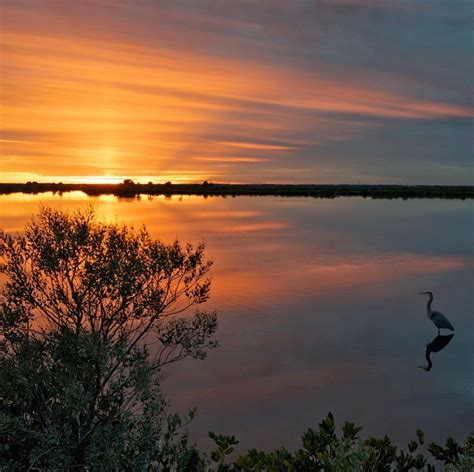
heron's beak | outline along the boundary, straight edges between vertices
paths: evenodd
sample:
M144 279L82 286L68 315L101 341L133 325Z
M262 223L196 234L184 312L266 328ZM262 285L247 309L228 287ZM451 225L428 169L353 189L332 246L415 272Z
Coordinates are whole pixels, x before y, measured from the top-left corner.
M419 292L419 294L427 294L427 292Z

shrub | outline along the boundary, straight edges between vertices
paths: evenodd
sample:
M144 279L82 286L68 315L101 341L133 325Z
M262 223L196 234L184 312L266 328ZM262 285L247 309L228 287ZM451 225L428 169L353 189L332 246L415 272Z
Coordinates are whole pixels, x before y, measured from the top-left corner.
M141 470L169 468L183 461L189 451L185 435L179 433L183 420L167 413L166 402L159 388L162 366L189 357L203 360L207 350L218 345L211 339L217 328L216 313L197 312L194 316L183 318L177 316L194 305L199 305L209 298L210 281L206 277L212 263L204 259L204 246L181 245L177 242L166 244L153 240L145 229L137 231L129 227L96 222L92 209L72 214L45 208L30 222L23 236L12 236L0 231L0 270L7 278L0 296L0 470ZM149 342L157 343L152 350Z

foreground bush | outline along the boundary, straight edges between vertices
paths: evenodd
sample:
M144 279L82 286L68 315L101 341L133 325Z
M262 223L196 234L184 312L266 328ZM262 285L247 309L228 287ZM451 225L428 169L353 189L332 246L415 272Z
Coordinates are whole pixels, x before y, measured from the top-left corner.
M215 314L201 312L185 318L177 317L180 313L207 300L211 283L205 278L211 266L204 258L204 247L181 246L178 242L166 244L153 240L145 229L137 231L124 226L95 222L93 210L71 214L45 208L31 222L22 236L12 236L0 231L0 271L7 279L0 295L0 470L170 470L187 454L186 437L178 434L182 419L167 413L165 400L159 389L161 369L164 365L189 357L203 359L207 349L217 346L211 339L217 327Z

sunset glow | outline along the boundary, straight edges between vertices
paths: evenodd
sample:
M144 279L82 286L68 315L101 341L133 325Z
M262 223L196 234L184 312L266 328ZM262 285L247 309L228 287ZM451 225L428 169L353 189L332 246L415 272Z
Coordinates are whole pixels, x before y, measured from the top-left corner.
M125 178L147 181L195 182L205 180L232 182L400 182L437 183L442 177L454 183L466 183L469 126L474 110L468 83L472 77L469 44L463 42L464 23L457 23L458 43L451 42L451 33L444 22L445 9L441 5L425 16L418 2L395 1L389 10L380 2L297 3L278 14L280 2L271 8L253 1L206 9L200 2L123 1L51 2L6 0L1 4L0 143L0 181L82 182L113 183ZM415 31L420 18L440 43L436 48L414 33L410 49L397 49L397 40L403 46L408 29ZM382 30L362 34L359 30L375 12ZM346 24L345 37L324 29L325 20ZM434 165L427 173L423 163L431 159ZM376 49L384 43L391 54ZM448 13L463 18L463 11Z
M472 379L474 247L473 240L474 53L471 0L0 0L0 470L21 470L359 470L454 467L469 468L474 394Z

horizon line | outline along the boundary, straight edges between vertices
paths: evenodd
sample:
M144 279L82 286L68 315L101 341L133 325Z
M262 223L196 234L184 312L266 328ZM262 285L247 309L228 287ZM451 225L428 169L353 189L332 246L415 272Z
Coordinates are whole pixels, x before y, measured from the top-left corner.
M101 186L109 187L122 186L142 186L146 187L153 186L165 186L169 185L178 186L270 186L286 187L289 186L293 187L316 186L326 187L329 186L364 186L377 187L390 186L413 187L474 187L474 183L470 184L422 183L364 183L360 182L354 183L347 183L343 182L335 183L314 183L310 182L302 183L260 182L232 182L210 181L206 180L199 182L174 182L170 181L162 182L156 182L150 181L146 183L140 182L136 182L131 179L124 179L123 181L117 182L89 182L85 181L71 182L56 182L52 181L44 182L33 181L19 182L0 182L0 185L17 186L45 186L49 185L60 186L88 186L92 187Z

